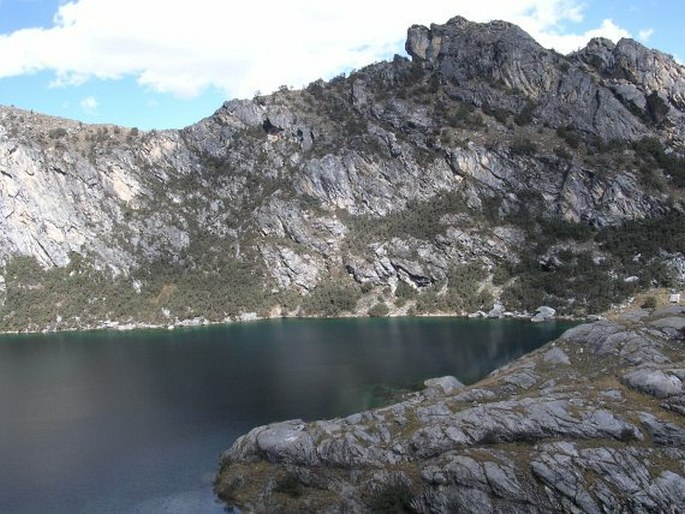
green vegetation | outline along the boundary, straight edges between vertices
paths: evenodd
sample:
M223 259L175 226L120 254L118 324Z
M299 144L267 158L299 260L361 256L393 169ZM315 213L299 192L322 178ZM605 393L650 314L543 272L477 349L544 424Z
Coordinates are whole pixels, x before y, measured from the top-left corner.
M498 122L504 125L508 125L511 113L504 109L497 107L493 107L486 101L481 108L484 113L495 118Z
M538 230L531 230L528 245L517 264L501 264L505 271L495 273L496 283L504 284L508 275L516 279L505 288L502 299L509 309L532 310L543 304L552 306L562 314L580 315L605 311L613 304L621 302L638 291L652 287L671 287L674 283L674 272L663 264L662 252L674 253L685 252L684 215L675 211L662 218L627 222L621 226L596 229L581 223L549 222L539 220L530 224ZM593 243L596 251L579 248L580 243ZM638 277L637 281L625 280L630 277ZM546 259L540 259L545 255L551 255ZM568 250L559 249L560 244Z
M532 100L528 100L521 110L517 114L514 118L515 123L520 126L524 126L530 124L533 120L533 115L535 110L537 106Z
M490 308L493 303L492 293L489 289L481 287L481 283L487 278L487 269L479 262L473 262L454 265L448 272L446 282L440 282L432 285L416 297L415 313L447 312L468 313Z
M573 157L571 153L564 148L559 146L558 146L553 149L555 155L561 159L568 161L572 160Z
M389 307L384 303L377 303L368 310L368 315L371 317L384 317L388 316L389 312Z
M653 309L657 307L657 300L655 296L649 296L644 299L644 300L641 306L643 308L649 309Z
M597 238L601 245L615 255L626 265L638 254L641 254L641 261L643 262L658 256L663 252L672 253L685 252L685 232L683 228L685 224L685 214L676 211L672 211L662 217L643 220L626 221L623 225L615 227L608 227L600 231Z
M395 292L396 302L395 302L398 307L401 307L406 304L406 302L415 298L417 291L410 285L403 281L399 281L396 288Z
M327 317L335 317L340 315L344 312L352 312L355 308L357 302L361 296L361 292L351 285L346 287L339 285L340 281L336 281L332 280L321 283L308 295L303 298L302 303L302 308L305 314L310 315L321 315Z
M350 227L350 234L348 238L356 250L364 250L371 242L386 240L396 237L411 237L424 240L431 240L444 231L445 227L442 221L444 215L462 213L467 211L466 203L458 191L444 191L425 201L410 201L405 209L391 213L383 218L379 218L368 216L348 216L347 223ZM469 225L465 221L462 226ZM347 216L342 212L340 216Z
M578 149L580 145L582 140L579 133L571 126L558 128L556 131L557 136L564 140L569 147L573 149Z
M663 100L659 95L657 91L653 91L647 98L647 108L653 122L658 125L662 124L668 113L670 108L666 101Z
M277 480L274 490L291 498L298 498L302 496L303 492L303 487L297 477L290 473L288 473Z
M536 154L538 150L537 144L527 137L520 135L515 138L510 145L510 149L512 154L518 156L532 156Z
M55 128L50 130L48 134L50 138L55 139L59 139L64 137L68 134L67 133L66 129L59 127L60 128Z
M70 326L89 326L108 319L120 321L139 321L159 323L202 316L212 321L219 321L242 312L260 312L278 303L279 298L267 292L263 270L256 266L257 259L241 260L234 258L224 242L215 237L194 242L183 255L175 257L168 256L146 264L129 277L120 275L113 277L106 272L96 270L77 254L72 254L70 263L67 267L44 270L34 258L19 256L9 261L4 270L7 291L5 305L0 310L0 330L38 329L58 323L57 317Z
M656 138L646 137L633 144L633 148L638 158L642 160L640 168L643 175L651 175L655 168L660 168L671 177L671 183L678 188L685 188L685 157L674 152L667 152L662 143Z
M455 265L451 268L448 274L448 287L444 297L445 305L449 311L462 312L473 312L492 306L493 300L492 295L489 290L484 289L480 289L480 283L486 279L487 275L487 271L483 265L479 262L473 262Z
M128 302L128 293L134 293L131 283L125 284L122 278L111 280L102 273L86 269L77 255L73 255L71 264L67 267L44 270L34 258L19 256L8 262L4 270L7 291L5 305L0 311L0 326L3 330L40 329L56 321L57 314L66 320L81 320L86 323L109 318L125 310Z
M481 129L484 124L483 118L479 111L471 104L460 103L457 107L446 112L445 117L446 122L452 127L457 128L473 130Z
M385 486L378 492L373 497L369 503L370 510L377 514L410 514L416 512L412 505L413 494L409 486L400 481L396 481Z

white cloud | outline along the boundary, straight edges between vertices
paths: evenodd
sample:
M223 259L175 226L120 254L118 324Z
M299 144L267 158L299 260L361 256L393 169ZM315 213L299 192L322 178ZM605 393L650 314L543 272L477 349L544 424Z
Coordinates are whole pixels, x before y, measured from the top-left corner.
M89 97L84 98L80 101L80 105L83 110L87 113L92 114L97 110L98 104L96 98L92 96L87 96Z
M267 0L237 3L212 0L175 1L149 0L74 0L59 7L52 29L29 28L0 36L0 78L48 70L55 73L54 86L80 84L93 77L114 79L129 75L135 76L140 84L157 91L190 97L209 87L219 88L228 96L250 96L256 89L267 93L282 84L300 86L320 77L329 77L345 69L357 68L402 51L406 28L414 23L443 23L458 14L479 22L498 17L519 24L544 45L563 52L573 51L595 35L615 38L626 36L627 32L608 20L594 30L581 34L570 34L566 26L582 20L583 10L581 0L480 0L476 2L469 0L347 0L343 3L306 0Z
M559 34L551 31L537 34L536 38L540 44L549 48L553 48L562 53L567 53L578 50L585 46L590 39L597 37L602 37L607 38L615 42L623 38L630 37L630 33L617 25L610 19L604 19L600 27L589 30L581 34Z
M654 32L654 29L650 28L648 29L640 30L638 34L638 38L642 41L644 42L648 42Z

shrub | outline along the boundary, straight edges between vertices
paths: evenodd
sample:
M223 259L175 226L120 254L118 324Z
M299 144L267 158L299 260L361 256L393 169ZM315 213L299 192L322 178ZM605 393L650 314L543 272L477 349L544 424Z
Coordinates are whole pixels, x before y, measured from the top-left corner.
M302 485L296 476L289 473L277 480L274 490L287 496L291 498L298 498L303 495L303 490Z
M65 128L59 127L60 128L51 129L49 132L49 137L53 139L58 139L67 136L67 132Z
M518 114L514 117L514 121L517 125L522 126L527 125L531 123L533 118L533 114L536 108L536 104L529 100L524 106Z
M444 298L445 307L450 310L472 312L482 309L487 304L492 302L492 297L489 291L479 290L480 284L487 276L487 271L483 265L479 262L474 261L469 263L456 265L452 267L448 273L448 288Z
M495 286L501 286L508 282L512 277L512 271L511 264L507 263L503 263L495 268L492 281Z
M562 147L556 146L558 147L555 147L553 151L554 151L555 155L561 159L569 161L573 158L572 154Z
M523 136L518 136L520 137L515 138L510 147L511 153L516 156L532 156L536 154L538 149L537 145L531 140Z
M395 292L395 296L397 300L397 305L400 306L404 305L407 301L413 299L417 293L415 289L404 281L400 281L397 285Z
M384 303L377 303L369 309L368 314L371 317L385 317L389 314L389 310L388 306Z
M360 297L360 293L351 287L342 287L331 282L320 283L308 296L303 299L302 306L303 310L308 314L313 315L322 315L328 317L335 317L346 311L350 312L354 310Z
M408 485L398 481L397 482L389 484L384 487L373 497L369 503L370 510L377 514L408 514L416 512L412 505L413 494Z
M649 296L644 299L644 300L641 306L642 308L649 309L653 309L657 307L657 300L655 296Z
M557 135L566 142L569 147L576 149L580 146L581 138L578 132L574 128L570 126L561 127L556 130Z
M428 200L409 202L404 210L394 212L382 218L378 218L367 216L354 216L350 221L352 232L347 239L359 250L365 250L369 242L399 237L411 236L418 239L429 240L434 238L444 230L444 226L441 220L445 214L462 212L467 209L465 202L458 191L447 191L438 194Z
M447 113L445 117L448 124L454 128L471 129L476 129L482 127L484 123L482 116L471 104L461 104L456 110L452 110Z
M639 158L643 160L645 164L644 169L653 173L652 168L657 166L663 169L670 176L674 187L685 188L685 157L673 152L667 152L663 145L657 138L650 137L646 137L632 144L633 148Z
M666 117L669 111L669 107L667 103L658 95L657 91L653 91L647 98L647 107L649 112L652 117L653 121L657 124L662 123Z

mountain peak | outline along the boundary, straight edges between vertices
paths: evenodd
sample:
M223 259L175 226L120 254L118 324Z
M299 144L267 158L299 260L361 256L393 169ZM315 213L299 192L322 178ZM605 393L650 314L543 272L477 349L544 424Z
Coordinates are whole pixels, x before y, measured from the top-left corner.
M508 22L498 20L485 23L472 22L462 17L458 16L452 18L442 25L436 24L431 24L430 28L420 25L414 25L409 28L405 48L412 58L419 61L427 61L434 65L439 55L450 55L456 57L468 57L478 53L489 55L495 54L499 55L502 49L531 49L542 50L541 46L529 35L518 26Z
M679 144L684 140L683 69L667 56L630 41L592 40L586 49L566 56L544 48L517 26L499 21L482 24L455 17L443 25L409 27L407 48L412 58L374 64L329 82L317 81L304 88L227 102L214 115L180 131L141 131L110 126L90 126L11 109L0 109L0 315L0 327L26 328L97 326L105 318L170 324L175 319L232 319L246 312L318 313L367 312L380 297L399 304L393 312L408 313L395 296L408 297L420 310L465 312L492 306L477 294L476 279L467 302L457 289L443 298L442 286L459 284L460 273L485 281L488 273L508 274L525 260L518 282L507 279L494 290L510 309L535 309L544 302L562 312L596 312L634 290L631 281L664 255L653 255L654 261L632 261L633 254L604 257L610 252L604 243L588 242L581 257L559 253L565 245L546 247L531 237L550 223L577 223L568 230L594 238L589 228L658 217L682 208L685 162ZM583 281L569 281L577 268L608 286L598 292ZM111 285L107 298L87 284ZM660 224L677 230L682 218ZM565 286L542 291L554 282Z

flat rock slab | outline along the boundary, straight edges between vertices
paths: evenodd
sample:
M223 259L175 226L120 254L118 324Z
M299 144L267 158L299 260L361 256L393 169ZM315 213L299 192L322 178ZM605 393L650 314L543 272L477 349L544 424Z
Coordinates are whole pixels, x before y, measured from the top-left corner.
M649 323L649 325L654 326L660 328L664 328L678 330L682 330L685 326L685 317L668 316L664 318L658 319Z

